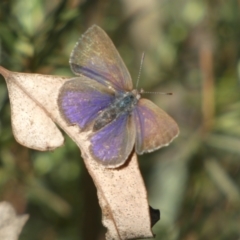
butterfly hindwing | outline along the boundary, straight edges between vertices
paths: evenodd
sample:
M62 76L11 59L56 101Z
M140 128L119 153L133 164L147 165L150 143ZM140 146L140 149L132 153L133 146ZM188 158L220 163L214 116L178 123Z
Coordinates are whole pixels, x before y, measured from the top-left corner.
M133 149L134 144L136 135L135 132L135 128L133 120L133 117L127 114L123 114L118 118L113 121L109 124L105 126L105 127L94 133L90 139L91 142L90 151L95 159L100 162L104 165L111 167L112 166L116 167L122 165L126 160L130 154Z
M89 28L85 34L84 33L75 46L70 57L70 65L73 72L77 75L81 74L86 76L99 82L107 86L111 86L116 89L121 90L132 90L132 81L129 73L125 65L118 52L113 44L111 40L107 35L100 27L94 25L90 28Z
M114 98L114 92L101 84L84 76L80 76L64 83L60 90L58 98L58 104L61 114L68 124L77 124L80 129L84 129L87 125L95 120L100 111L108 107L112 102Z
M174 120L166 113L153 103L146 99L140 99L136 107L133 112L134 116L134 121L136 125L136 142L135 147L137 154L141 154L145 152L150 152L167 145L178 135L179 131L178 126Z

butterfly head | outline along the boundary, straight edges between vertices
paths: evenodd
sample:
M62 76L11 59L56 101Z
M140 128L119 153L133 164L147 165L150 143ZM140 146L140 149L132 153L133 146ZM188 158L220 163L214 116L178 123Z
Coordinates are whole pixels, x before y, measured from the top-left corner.
M133 89L132 92L133 96L137 99L135 100L139 100L141 97L142 89L140 89L140 91L136 89Z

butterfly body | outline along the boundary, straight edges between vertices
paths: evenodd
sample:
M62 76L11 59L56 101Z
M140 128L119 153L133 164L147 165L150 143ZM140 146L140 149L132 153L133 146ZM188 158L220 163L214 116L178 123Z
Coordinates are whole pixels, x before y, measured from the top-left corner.
M107 167L117 167L123 164L127 160L135 145L135 151L139 154L146 152L150 152L167 145L178 135L179 131L178 127L174 120L156 105L147 99L141 98L139 91L133 89L131 77L125 65L110 39L102 29L94 25L80 38L72 52L70 59L70 65L73 72L79 76L64 83L59 92L58 99L58 105L61 116L69 125L77 125L81 131L90 131L89 137L90 145L90 153L94 159Z
M120 93L115 99L113 103L107 108L100 113L95 122L93 127L93 131L97 131L104 127L111 122L116 119L120 116L125 114L129 115L133 112L132 111L137 104L138 100L140 97L139 93L137 95L133 92L127 92L123 93Z

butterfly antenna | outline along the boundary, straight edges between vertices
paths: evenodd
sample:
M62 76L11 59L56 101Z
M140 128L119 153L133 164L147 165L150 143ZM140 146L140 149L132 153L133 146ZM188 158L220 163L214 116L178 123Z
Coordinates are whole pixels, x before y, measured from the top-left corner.
M141 74L143 64L145 56L145 53L143 52L141 60L139 72L136 85L136 90L138 87L138 86ZM145 93L156 94L171 95L173 94L171 92L167 93L161 92L147 92L142 89L140 89L140 93Z
M156 94L169 95L173 95L173 93L169 92L168 93L162 92L147 92L142 89L140 91L141 95L143 93L152 94Z
M136 85L136 90L138 87L138 86L141 74L143 63L145 57L145 53L143 52L141 60L139 72Z

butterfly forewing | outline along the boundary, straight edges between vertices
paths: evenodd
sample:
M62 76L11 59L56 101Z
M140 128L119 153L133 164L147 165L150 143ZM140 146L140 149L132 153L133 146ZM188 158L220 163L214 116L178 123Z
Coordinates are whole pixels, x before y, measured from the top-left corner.
M114 92L101 84L95 81L83 76L75 78L64 83L64 84L60 90L60 93L58 97L58 104L61 114L66 121L70 124L77 124L80 129L84 129L88 125L95 120L100 111L108 107L112 102L114 98Z
M146 99L140 99L133 113L134 115L134 119L136 126L136 142L135 147L137 154L141 154L145 152L150 152L167 145L178 135L179 131L178 126L174 120L167 114L152 102Z
M86 33L82 35L72 52L70 59L70 65L74 73L78 75L81 74L93 79L107 86L111 85L114 88L121 90L132 90L132 81L129 73L125 65L116 49L111 40L107 35L102 29L95 25L88 29Z
M97 132L93 134L90 140L91 144L90 150L94 158L103 164L110 167L112 166L116 167L122 165L126 160L130 154L133 149L134 144L136 135L135 132L135 128L133 120L134 120L132 116L128 116L127 114L124 114Z

